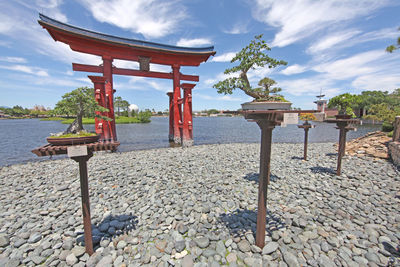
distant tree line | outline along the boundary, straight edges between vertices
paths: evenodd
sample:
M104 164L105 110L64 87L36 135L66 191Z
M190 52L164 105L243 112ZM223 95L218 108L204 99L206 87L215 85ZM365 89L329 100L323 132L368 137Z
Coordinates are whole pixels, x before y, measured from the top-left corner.
M0 111L7 115L11 117L33 117L46 116L50 116L52 111L51 110L39 109L34 108L32 109L25 108L21 106L17 105L16 105L11 108L4 107L0 107Z
M390 93L386 91L364 91L359 94L351 94L347 93L336 96L330 99L328 105L329 108L338 108L340 113L353 115L353 117L356 117L356 113L364 119L366 119L382 121L387 124L392 124L394 121L396 116L400 116L400 88Z

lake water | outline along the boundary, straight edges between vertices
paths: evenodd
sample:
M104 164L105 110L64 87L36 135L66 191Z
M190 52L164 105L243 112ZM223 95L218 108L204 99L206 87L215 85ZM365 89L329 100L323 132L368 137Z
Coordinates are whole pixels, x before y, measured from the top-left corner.
M65 130L67 126L58 121L41 121L37 119L23 119L21 120L0 120L0 166L2 166L30 161L48 159L48 157L38 157L31 152L31 150L46 143L45 139L52 133L60 132ZM251 143L260 142L260 130L255 122L248 122L242 117L198 117L193 120L194 126L194 145L207 144L234 143ZM119 151L129 151L156 148L169 147L168 136L168 118L164 117L153 117L151 123L145 124L121 124L117 125L117 133L118 139L121 143ZM337 142L339 133L334 124L322 123L315 122L316 128L309 130L309 142ZM304 139L304 130L298 129L296 125L289 125L286 127L276 127L273 132L273 142L290 143L302 143ZM380 125L357 125L358 130L349 132L347 136L349 140L380 129ZM94 125L85 125L86 130L94 130Z

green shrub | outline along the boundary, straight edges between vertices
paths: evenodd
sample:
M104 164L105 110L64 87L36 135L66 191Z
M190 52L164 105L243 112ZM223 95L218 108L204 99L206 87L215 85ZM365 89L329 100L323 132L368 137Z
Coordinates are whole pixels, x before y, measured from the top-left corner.
M382 131L385 132L389 132L393 131L394 128L392 124L387 122L383 122L382 127Z

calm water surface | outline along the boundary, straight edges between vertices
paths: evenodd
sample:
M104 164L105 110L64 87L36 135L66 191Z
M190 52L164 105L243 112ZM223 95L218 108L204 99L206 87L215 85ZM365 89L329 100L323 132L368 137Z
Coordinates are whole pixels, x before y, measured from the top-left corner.
M45 139L49 134L63 131L68 127L58 121L41 121L37 119L25 119L21 120L0 120L0 166L26 162L36 160L45 160L49 157L38 157L31 152L32 149L40 146L46 143ZM260 142L260 131L256 123L252 122L247 122L243 117L200 117L194 119L194 145L207 144L232 143L251 143ZM169 147L168 136L168 118L164 117L153 117L151 123L145 124L123 124L117 125L117 133L118 139L121 143L119 152L154 148ZM309 130L309 142L337 142L338 138L338 130L335 129L335 124L320 123L316 122L316 128ZM303 143L304 131L295 125L289 125L286 127L276 127L273 133L273 142L288 143ZM356 132L352 131L348 133L348 140L361 136L370 131L375 131L380 129L380 125L359 125ZM86 130L94 130L94 125L85 125Z

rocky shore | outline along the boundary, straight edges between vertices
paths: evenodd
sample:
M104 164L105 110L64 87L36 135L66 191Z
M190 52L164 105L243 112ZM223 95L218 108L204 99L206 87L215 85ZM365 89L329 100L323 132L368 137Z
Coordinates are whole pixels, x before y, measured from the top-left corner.
M393 139L387 136L387 133L379 131L375 132L371 132L361 137L352 140L346 143L346 153L352 156L365 157L365 156L370 157L385 159L389 159L388 150L388 143Z
M78 166L74 161L67 159L23 164L0 168L0 266L130 266L290 266L395 266L399 264L400 224L400 175L389 161L378 158L346 156L342 162L342 176L335 176L336 155L333 143L325 144L309 144L308 161L301 160L303 144L273 144L271 167L272 173L268 194L268 207L266 245L263 249L256 247L254 239L256 221L259 157L259 144L236 144L196 146L184 149L176 148L116 153L97 153L88 163L92 224L96 252L90 257L82 246L83 234Z

